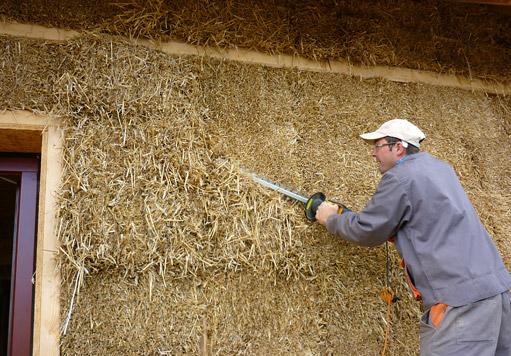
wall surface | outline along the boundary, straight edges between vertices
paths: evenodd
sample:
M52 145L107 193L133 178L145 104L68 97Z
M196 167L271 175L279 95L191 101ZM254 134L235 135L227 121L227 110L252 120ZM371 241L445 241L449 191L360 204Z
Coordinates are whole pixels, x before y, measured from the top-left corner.
M305 222L301 207L255 185L240 169L252 171L306 194L319 190L357 210L362 209L380 179L367 148L357 136L391 117L408 117L427 132L424 149L453 164L481 218L510 267L511 247L507 238L511 232L511 217L506 207L511 195L509 141L511 130L509 97L417 83L398 83L377 79L362 80L337 73L322 73L266 67L195 56L174 56L113 37L84 35L60 43L1 36L0 107L33 110L62 117L62 185L57 196L59 223L52 228L58 233L61 250L58 266L62 285L61 321L72 311L66 331L61 340L63 354L193 353L248 354L373 354L381 351L387 319L385 305L378 297L384 281L385 257L383 248L364 249L333 238L319 226ZM421 311L408 294L393 250L391 281L402 300L393 307L389 354L406 355L418 353L417 319ZM57 324L44 322L53 341ZM53 243L42 250L56 251Z

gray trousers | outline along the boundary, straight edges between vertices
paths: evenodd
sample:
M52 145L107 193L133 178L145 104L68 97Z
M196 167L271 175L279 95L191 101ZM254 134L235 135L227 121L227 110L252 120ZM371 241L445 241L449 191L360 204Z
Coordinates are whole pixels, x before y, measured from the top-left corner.
M511 292L506 292L483 300L459 307L447 307L444 318L438 329L432 325L428 310L422 317L420 323L420 356L511 356Z

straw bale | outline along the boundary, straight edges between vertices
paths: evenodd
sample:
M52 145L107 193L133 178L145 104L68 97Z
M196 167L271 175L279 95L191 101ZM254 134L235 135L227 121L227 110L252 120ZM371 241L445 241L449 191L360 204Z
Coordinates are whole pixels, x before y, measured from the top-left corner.
M177 58L100 35L88 35L59 45L0 36L0 106L50 112L63 117L66 134L64 142L64 180L60 194L59 235L61 242L62 306L67 312L72 298L76 273L81 272L81 285L62 346L64 354L183 354L205 352L227 354L322 354L337 353L376 354L381 348L386 324L385 305L378 297L386 276L384 248L364 249L328 235L320 225L306 223L300 206L252 183L240 168L253 171L308 195L319 190L355 209L362 209L379 179L367 147L357 136L391 117L410 117L429 135L423 148L453 164L483 221L495 239L508 267L511 262L511 215L508 208L511 195L509 142L511 131L510 98L416 84L400 84L376 80L362 81L340 75L271 68L190 57ZM393 308L390 355L416 354L418 305L409 297L395 251L391 248L391 283L401 299Z
M334 1L301 0L297 1L277 0L255 1L251 0L229 1L216 0L202 1L139 0L105 1L88 4L75 0L33 1L20 5L14 0L8 0L0 4L0 16L24 22L43 24L60 27L98 31L127 36L179 40L194 44L230 48L236 47L251 48L268 53L298 54L313 59L343 59L356 64L402 66L411 68L462 74L469 77L489 77L496 80L510 80L510 62L511 24L508 13L503 13L498 7L442 1Z
M283 355L287 354L308 355L331 354L377 354L381 350L384 309L376 300L380 286L368 284L363 288L363 296L352 291L361 288L359 279L366 280L366 275L352 268L350 274L344 272L341 262L327 268L314 279L288 282L265 275L255 276L248 272L231 273L188 280L173 280L164 284L159 277L149 275L128 279L122 276L104 275L99 278L89 278L81 292L72 327L73 332L65 339L62 352L67 355L92 354L96 355L109 354L121 355L132 354L156 355L167 354L234 354ZM412 350L417 347L417 338L409 332L415 329L416 314L408 316L409 311L398 306L393 317L396 321L391 338L391 354L403 354L401 350ZM338 258L353 257L353 265L360 261L360 257L336 254ZM325 250L329 259L333 252ZM105 310L109 310L107 319L104 315Z
M162 54L151 54L142 49L137 53L128 47L112 53L113 44L101 46L94 42L80 44L80 55L72 59L77 67L74 73L65 73L57 81L54 94L75 121L66 134L65 163L66 187L62 194L60 237L67 260L74 266L93 271L114 268L129 274L143 271L155 265L163 276L167 271L172 275L183 276L211 268L228 269L273 267L286 275L308 270L308 264L299 251L302 243L291 236L291 227L298 230L305 228L302 217L291 204L283 204L281 197L257 186L247 177L243 177L235 165L220 163L219 157L209 149L210 134L206 130L207 109L203 105L196 70L181 60L164 61ZM96 59L87 61L83 56Z

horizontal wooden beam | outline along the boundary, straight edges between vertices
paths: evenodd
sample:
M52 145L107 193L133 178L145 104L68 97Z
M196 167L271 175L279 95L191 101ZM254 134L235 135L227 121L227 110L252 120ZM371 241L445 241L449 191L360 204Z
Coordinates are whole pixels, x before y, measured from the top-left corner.
M202 56L279 68L292 68L309 71L341 74L356 77L363 79L378 78L396 82L408 82L450 87L473 91L482 91L490 93L505 95L511 94L511 84L470 78L449 74L440 74L435 72L388 66L371 66L353 65L346 61L315 61L303 57L290 55L272 55L244 49L225 49L192 45L175 41L164 42L139 39L129 39L132 43L161 51L173 55L185 55ZM29 25L0 22L0 34L4 34L46 40L55 40L64 41L80 35L75 31L59 30L36 25Z
M37 114L29 111L23 110L0 110L0 129L32 130L43 131L47 126L51 126L58 125L58 119L42 114Z
M70 30L65 30L54 28L50 28L38 25L26 24L7 22L2 22L0 25L1 30L0 31L1 34L29 38L50 40L53 41L64 41L69 40L78 36L79 34L78 32Z

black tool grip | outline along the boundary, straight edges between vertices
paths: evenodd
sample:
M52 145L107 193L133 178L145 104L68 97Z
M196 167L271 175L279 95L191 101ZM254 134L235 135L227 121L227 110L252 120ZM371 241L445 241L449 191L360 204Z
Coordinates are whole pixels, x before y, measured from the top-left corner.
M326 195L321 192L317 192L310 197L305 205L305 214L308 220L313 222L316 221L316 213L319 206L326 200ZM330 201L339 206L338 214L341 214L346 211L352 211L340 202Z
M317 192L312 195L309 199L305 205L305 212L306 218L310 221L315 221L316 219L315 215L319 206L326 200L326 196L321 192Z

